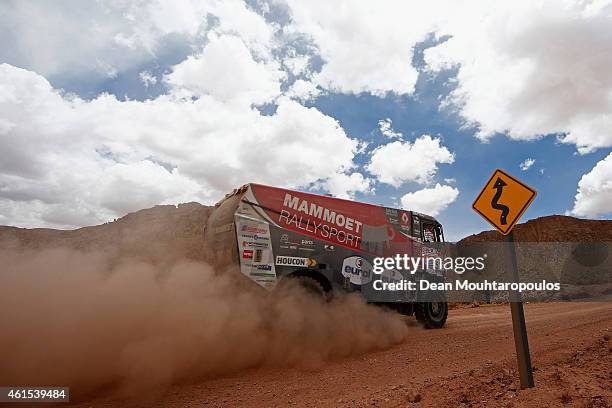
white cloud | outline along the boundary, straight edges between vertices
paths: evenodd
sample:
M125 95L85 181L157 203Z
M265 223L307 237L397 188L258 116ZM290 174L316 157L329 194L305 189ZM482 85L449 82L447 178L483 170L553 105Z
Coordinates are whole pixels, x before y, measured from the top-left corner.
M154 75L147 71L143 71L139 73L139 78L146 88L157 83L157 79Z
M173 87L176 92L185 92L191 96L197 96L210 95L221 102L237 102L249 104L260 104L271 101L280 95L280 81L284 78L284 74L277 63L256 62L247 47L240 38L232 36L221 36L211 35L210 41L206 46L201 54L189 57L172 68L172 72L165 76L165 81Z
M0 49L0 60L34 71L46 77L55 76L68 76L79 77L85 74L89 77L115 75L155 59L162 48L169 45L181 48L185 45L196 47L202 44L208 32L233 35L241 38L258 57L269 58L271 43L277 26L266 23L264 18L248 8L244 1L237 0L155 0L132 2L117 1L111 2L93 2L86 7L76 6L70 2L53 3L49 2L14 2L0 5L0 37L7 40Z
M14 42L9 50L5 43L0 54L0 59L38 72L46 76L87 73L106 76L111 72L122 71L152 58L162 37L170 32L191 35L195 34L205 15L203 10L189 14L180 12L181 7L169 7L168 3L160 2L156 5L119 2L109 3L94 2L87 7L77 7L69 2L56 4L41 2L31 3L15 2L1 6L5 12L0 12L0 27L5 27L6 32ZM166 20L156 18L156 10L161 8L167 13Z
M612 213L612 152L607 157L600 161L596 165L590 172L583 175L578 185L578 191L575 198L574 206L571 212L573 215L591 217L595 217L600 214Z
M379 120L378 125L379 123L379 129L382 135L389 138L396 138L400 139L403 135L399 132L396 132L392 127L392 122L390 118L386 118L386 119Z
M446 101L446 105L455 106L467 124L478 127L477 136L485 141L497 133L503 133L514 140L532 140L554 133L561 133L561 142L575 144L581 154L612 145L612 49L612 2L538 1L525 0L502 3L485 1L464 3L452 2L444 7L437 34L451 36L448 40L426 51L425 58L432 70L457 67L457 87Z
M97 181L97 188L92 192L97 202L102 208L107 209L118 215L150 207L166 201L170 198L175 202L184 202L197 197L201 186L194 180L181 174L177 168L171 171L149 160L143 160L126 164L117 163L105 169Z
M425 59L431 70L457 67L457 87L443 105L456 108L467 124L477 127L477 136L485 140L500 132L516 140L531 140L553 133L560 134L561 142L575 144L581 154L612 146L612 53L612 4L607 1L541 1L521 0L499 4L490 1L413 3L390 0L376 2L287 0L289 26L268 21L242 0L153 0L138 2L96 2L86 8L48 2L13 2L0 5L0 38L6 39L0 50L0 60L34 71L46 77L79 78L115 76L153 61L169 47L195 50L195 56L183 66L197 71L203 61L197 61L208 38L215 36L231 36L239 38L258 64L275 64L307 82L296 84L293 94L296 99L305 100L314 94L307 93L306 85L334 92L408 95L413 93L419 71L412 65L415 47L432 33L447 40L426 50ZM194 78L189 89L208 92L212 86L210 79L203 90ZM320 72L309 72L309 62L321 61ZM260 98L269 97L272 92L266 87ZM260 8L270 10L271 5L259 2ZM213 72L214 61L203 64Z
M528 158L521 162L519 166L522 171L526 171L536 162L535 159L529 158Z
M348 199L354 198L356 192L359 192L368 194L373 193L373 187L374 181L365 177L360 173L355 172L350 174L340 173L336 173L322 183L321 184L329 193L336 197Z
M408 193L401 197L401 204L404 209L415 211L427 214L432 216L436 216L456 200L459 194L459 189L450 186L437 183L434 188L425 188L414 192Z
M308 108L281 96L275 115L266 116L250 106L222 102L209 94L196 99L186 98L172 92L147 101L120 101L110 95L101 95L90 101L63 95L37 74L5 64L0 64L0 211L6 223L23 226L71 227L105 221L142 206L197 200L204 203L212 203L233 188L250 181L290 187L306 186L354 168L353 159L358 143L348 137L336 121L313 108ZM328 184L338 195L364 190L367 182L352 174L347 180L333 178ZM344 188L338 184L343 181L348 184Z
M288 0L293 22L288 30L304 34L312 39L325 63L320 72L313 77L314 82L328 90L355 94L365 92L380 96L390 92L398 94L412 94L419 74L412 64L414 45L424 39L433 28L433 17L436 11L435 7L428 7L422 3L416 7L411 3L388 0L373 2L337 1L331 2L322 0L306 1Z
M308 68L310 57L306 55L297 55L299 56L294 56L283 59L283 65L287 67L289 71L295 76L299 76L304 74L308 76L309 75Z
M303 101L307 101L315 99L319 96L322 92L314 83L300 79L297 79L293 84L287 92L286 95L297 100Z
M439 138L433 138L427 134L416 139L414 143L397 141L381 146L374 150L370 161L366 168L369 172L377 177L379 181L397 187L407 181L415 181L422 184L430 182L437 169L438 163L445 163L449 164L454 162L454 155L445 147L441 145Z

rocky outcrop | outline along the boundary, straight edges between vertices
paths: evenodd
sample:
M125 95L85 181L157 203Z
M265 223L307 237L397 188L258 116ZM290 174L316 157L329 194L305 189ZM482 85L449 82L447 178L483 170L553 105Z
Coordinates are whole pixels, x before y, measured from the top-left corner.
M538 292L523 293L523 298L534 300L577 298L583 299L598 298L607 294L612 284L612 220L585 220L566 216L554 215L539 218L517 225L514 230L515 249L520 282L560 282L562 290L548 293ZM484 281L513 282L511 263L507 238L495 231L486 231L462 239L455 246L456 256L475 257L488 254L485 270L479 273L469 273L459 278L474 281ZM507 293L486 294L496 300L506 300Z
M57 230L40 228L30 229L0 226L0 248L46 249L63 248L91 251L101 251L107 254L116 255L117 259L133 258L153 263L172 263L179 258L198 260L203 260L204 229L212 208L194 202L177 205L164 205L138 211L127 215L114 221L100 225L71 230Z
M587 220L566 216L554 215L534 219L522 224L518 224L513 231L515 241L520 242L589 242L612 241L612 220ZM479 242L496 242L506 240L503 236L495 231L485 231L478 234L468 236L459 241L457 244Z

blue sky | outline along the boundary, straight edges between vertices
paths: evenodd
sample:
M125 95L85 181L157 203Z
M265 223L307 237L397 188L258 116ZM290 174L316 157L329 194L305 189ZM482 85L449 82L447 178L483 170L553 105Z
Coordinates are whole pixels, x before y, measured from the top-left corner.
M4 40L13 39L14 48L0 50L3 77L0 81L0 143L6 154L0 167L0 224L68 228L102 222L146 206L194 200L211 204L236 183L254 181L324 192L397 207L409 202L406 195L439 187L440 200L415 209L436 214L452 240L490 227L471 210L472 201L495 168L505 169L538 190L539 195L522 220L553 214L608 219L612 214L612 137L608 125L612 123L612 57L611 6L594 7L570 2L561 10L549 1L536 6L527 2L492 10L484 1L459 10L449 3L444 14L423 6L384 2L375 7L363 2L341 12L325 3L212 1L116 5L101 3L87 10L77 3L54 7L42 2L27 6L10 2L2 6ZM384 137L379 126L387 120L398 137ZM393 159L389 165L375 166L376 157ZM432 137L418 153L416 146L426 134ZM525 171L519 165L528 158L536 161ZM500 28L519 17L522 23ZM433 165L418 159L431 156Z
M457 200L438 216L451 238L463 237L468 233L473 233L492 228L471 209L471 204L495 169L500 168L514 175L538 191L538 197L523 216L523 221L551 214L564 214L573 207L576 190L580 178L608 155L610 150L603 150L587 155L578 155L572 146L560 144L553 135L534 141L512 141L499 134L485 144L475 138L473 130L462 130L460 120L453 114L439 111L437 105L430 100L444 90L444 86L424 86L422 91L417 91L417 96L424 96L418 100L410 97L402 98L385 98L333 95L319 99L315 105L324 112L336 118L349 133L376 144L381 142L378 127L378 120L383 117L392 119L394 129L408 136L408 140L424 133L442 136L445 145L455 154L455 164L441 165L436 179L455 178L454 184L461 192ZM360 195L358 199L393 206L398 206L398 197L407 192L419 189L415 183L407 183L399 189L383 185L377 188L376 196ZM520 170L520 164L527 158L535 159L534 165L526 171ZM599 215L608 219L611 213Z

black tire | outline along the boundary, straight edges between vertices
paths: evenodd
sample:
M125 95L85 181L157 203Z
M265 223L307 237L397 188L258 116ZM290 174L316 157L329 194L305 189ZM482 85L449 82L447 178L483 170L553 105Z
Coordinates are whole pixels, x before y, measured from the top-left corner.
M439 302L423 302L415 304L415 313L416 319L428 329L438 329L443 327L447 319L448 313L448 304L444 300Z

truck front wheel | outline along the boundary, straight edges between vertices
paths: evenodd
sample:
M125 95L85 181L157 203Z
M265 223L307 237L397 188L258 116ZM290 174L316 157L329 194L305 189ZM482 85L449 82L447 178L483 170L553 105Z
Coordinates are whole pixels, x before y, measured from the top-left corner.
M415 304L415 313L416 319L428 329L433 329L442 328L447 320L448 312L448 304L445 302L423 302Z

